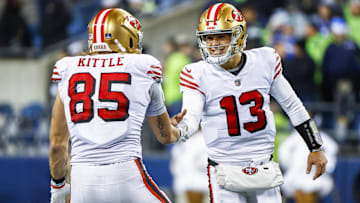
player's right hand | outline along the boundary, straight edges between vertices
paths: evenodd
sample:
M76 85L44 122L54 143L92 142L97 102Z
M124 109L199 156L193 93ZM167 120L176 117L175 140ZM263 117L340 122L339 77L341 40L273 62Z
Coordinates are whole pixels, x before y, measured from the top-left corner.
M70 194L70 184L66 183L66 181L57 184L53 181L52 180L50 184L51 190L50 189L51 195L51 199L50 203L65 203L67 195Z
M171 124L176 127L178 124L179 123L180 123L185 115L186 115L187 111L185 108L183 111L177 114L171 118Z

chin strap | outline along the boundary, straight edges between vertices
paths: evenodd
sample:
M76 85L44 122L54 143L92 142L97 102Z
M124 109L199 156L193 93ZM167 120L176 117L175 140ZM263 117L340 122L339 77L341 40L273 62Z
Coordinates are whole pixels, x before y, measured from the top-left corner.
M320 147L322 146L323 142L319 132L314 121L311 118L303 123L295 127L295 128L304 140L308 147L311 152L319 151L321 150Z

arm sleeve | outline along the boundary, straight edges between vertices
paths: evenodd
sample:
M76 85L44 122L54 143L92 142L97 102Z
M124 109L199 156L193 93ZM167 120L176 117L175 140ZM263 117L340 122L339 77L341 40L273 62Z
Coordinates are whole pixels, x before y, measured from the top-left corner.
M190 136L194 134L198 129L204 106L205 101L205 97L200 93L195 91L184 91L183 94L182 106L182 110L187 109L187 113L184 117L182 121L182 122L179 123L181 128L185 128L188 130L185 130L186 135Z
M165 101L162 89L160 83L154 82L156 83L153 83L149 90L149 94L151 98L150 104L149 104L146 115L149 116L156 116L161 114L165 112L166 110L165 104L164 101Z
M287 80L285 78L282 74L280 74L277 79L273 81L270 93L288 115L293 126L297 126L301 124L310 119L310 116L304 106L300 99L299 99Z

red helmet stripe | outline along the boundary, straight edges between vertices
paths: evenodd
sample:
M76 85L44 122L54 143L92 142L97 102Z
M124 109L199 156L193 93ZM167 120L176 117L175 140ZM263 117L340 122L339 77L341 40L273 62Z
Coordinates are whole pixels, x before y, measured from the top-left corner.
M219 12L219 11L224 3L218 3L213 5L209 8L207 18L207 25L206 23L207 27L209 25L209 21L213 21L215 26L216 24L216 22L217 16Z
M104 14L108 13L106 12L113 10L111 9L104 9L98 13L95 20L94 24L93 35L94 39L94 43L101 42L101 30L102 26L99 26L98 27L98 23L103 21ZM100 29L98 28L100 27Z
M217 25L216 21L218 17L218 14L221 8L224 4L225 3L221 3L217 8L215 12L214 21L214 25Z
M98 42L97 41L96 31L97 27L98 20L100 16L106 9L102 9L104 10L100 11L96 17L94 24L93 31L94 43Z
M101 24L101 42L104 42L104 34L105 36L104 31L104 24L106 19L108 15L112 10L113 9L111 9L107 11L104 16Z
M208 10L206 21L206 24L208 27L209 23L210 14L212 10L212 9L216 4L213 5L212 4Z

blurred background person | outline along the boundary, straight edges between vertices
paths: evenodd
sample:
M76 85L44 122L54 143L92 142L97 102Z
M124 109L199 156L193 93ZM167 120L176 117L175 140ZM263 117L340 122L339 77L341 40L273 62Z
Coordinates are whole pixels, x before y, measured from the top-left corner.
M348 38L348 27L346 21L340 17L334 17L331 21L330 27L332 35L332 41L328 46L323 57L322 70L322 90L323 100L327 102L334 102L344 100L338 96L348 94L337 94L342 89L338 89L340 81L349 81L352 91L355 95L356 101L359 101L359 93L360 83L359 79L360 75L360 53L359 48L356 43ZM341 116L335 118L336 114L326 113L324 116L324 128L339 128L341 126L345 126L345 128L352 122L351 118ZM342 140L344 139L345 133L335 135ZM343 102L336 102L340 105Z
M190 139L185 142L176 143L173 147L171 151L171 156L170 169L173 176L173 188L175 196L175 203L202 203L209 202L208 182L207 171L207 158L206 147L203 139L201 129Z
M174 36L173 47L171 52L167 58L165 63L164 72L164 78L163 87L164 91L165 101L170 117L180 112L181 111L182 101L181 103L182 97L180 91L180 73L183 67L193 61L192 56L194 44L195 43L189 35L185 34L179 34Z
M360 0L350 0L349 3L350 4L344 4L343 7L344 18L345 18L347 23L349 27L349 36L356 42L359 47L360 45L360 34L359 36L360 30Z
M319 91L315 84L314 77L315 65L313 61L304 50L304 41L300 41L294 42L294 51L293 55L286 54L286 48L284 42L278 42L274 47L277 52L278 52L282 59L282 63L284 67L284 75L288 78L290 83L293 87L303 102L308 102L315 101L315 97L319 95Z
M0 47L6 46L11 47L17 46L18 47L31 47L31 38L30 33L22 8L22 2L19 0L5 0L4 9L0 18L0 25L2 29L0 31Z
M332 138L322 131L321 132L323 143L323 150L328 160L325 173L315 181L313 181L312 176L305 174L308 150L305 144L301 143L301 139L299 135L295 130L279 145L278 152L280 166L284 169L284 183L281 188L285 197L290 198L295 200L295 203L318 203L322 197L324 197L330 194L334 187L334 183L332 175L335 169L337 159L338 147L337 143Z

